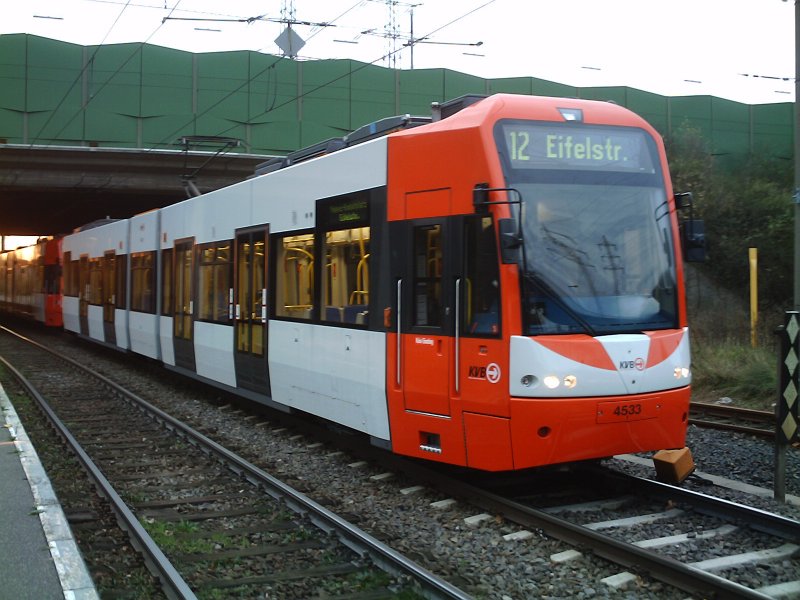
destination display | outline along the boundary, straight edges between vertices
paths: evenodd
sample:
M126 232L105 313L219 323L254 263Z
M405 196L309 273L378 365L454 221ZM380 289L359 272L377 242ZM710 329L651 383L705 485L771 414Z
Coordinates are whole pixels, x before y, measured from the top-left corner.
M573 125L555 125L551 123L527 122L506 122L500 124L500 149L509 159L513 169L550 169L593 170L653 173L655 169L653 157L654 150L647 142L647 135L643 130L628 128Z
M339 228L344 225L351 226L357 226L360 224L368 224L369 220L369 216L368 203L366 194L359 193L357 194L349 195L332 202L325 202L318 208L320 224L325 228Z

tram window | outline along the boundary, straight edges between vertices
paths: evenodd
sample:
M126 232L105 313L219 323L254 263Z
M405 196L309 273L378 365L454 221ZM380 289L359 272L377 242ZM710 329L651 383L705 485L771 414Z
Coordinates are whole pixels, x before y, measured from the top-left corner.
M217 323L229 323L229 293L231 285L231 241L223 241L198 246L199 259L198 270L198 319L205 321Z
M71 259L71 252L65 252L63 256L63 292L65 296L75 297L78 295L77 288L73 281L74 277L73 275L74 265Z
M104 307L104 318L109 322L113 322L117 299L116 280L116 271L118 267L115 253L112 251L107 253L101 261L102 269L102 290L103 296L101 300Z
M59 281L61 273L60 265L54 264L56 265L45 265L44 270L44 275L45 279L44 284L44 292L47 294L55 294L59 293Z
M275 316L305 319L310 319L312 315L314 306L314 253L315 239L314 234L304 234L285 236L277 239L276 246L276 293Z
M82 316L86 316L87 307L90 299L90 287L89 283L90 279L89 272L89 259L88 255L82 255L78 261L79 297L80 295Z
M14 300L21 303L27 302L27 298L30 293L30 283L29 268L26 262L17 261L17 268L15 274L15 289L13 290Z
M161 258L162 292L161 314L165 316L172 316L173 302L174 295L172 291L173 275L173 271L172 248L162 250Z
M103 259L99 258L89 258L89 290L87 296L87 301L93 305L103 305L103 292L104 288L103 273Z
M118 255L116 258L117 264L115 288L116 286L116 307L120 309L125 309L127 306L127 279L127 255Z
M369 276L370 238L370 227L359 227L348 229L326 232L324 252L325 260L322 282L323 309L321 316L322 321L339 322L361 325L367 325L370 280Z
M468 218L465 222L464 249L465 271L465 282L462 288L462 332L466 335L499 335L499 276L498 259L494 225L490 216Z
M414 231L413 262L413 291L414 295L413 308L413 322L415 326L442 326L442 246L441 225L415 226Z
M153 251L148 252L131 253L131 310L141 312L155 314L155 273L154 266L156 253Z
M35 288L36 293L46 293L45 284L45 276L44 255L37 257L35 273L36 275Z

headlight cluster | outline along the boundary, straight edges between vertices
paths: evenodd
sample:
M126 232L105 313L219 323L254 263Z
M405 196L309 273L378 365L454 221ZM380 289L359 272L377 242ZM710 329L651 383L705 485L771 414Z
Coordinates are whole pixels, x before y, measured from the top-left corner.
M674 375L676 379L685 379L689 378L691 372L688 367L675 367L674 371Z
M562 385L569 389L575 388L577 384L577 377L573 375L568 375L562 378L556 375L546 375L542 380L543 384L550 389L555 389ZM526 375L521 378L521 383L527 387L532 387L538 383L538 378L532 375Z

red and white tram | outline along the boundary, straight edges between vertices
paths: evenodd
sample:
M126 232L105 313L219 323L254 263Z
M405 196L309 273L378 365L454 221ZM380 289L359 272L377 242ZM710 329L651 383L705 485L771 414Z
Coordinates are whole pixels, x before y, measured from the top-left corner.
M678 219L662 141L653 128L626 108L603 102L499 94L440 106L436 119L396 118L264 165L253 179L136 217L86 228L64 237L64 328L111 346L160 359L167 367L270 405L310 413L361 432L400 454L486 470L508 470L683 446L688 417L690 360Z
M61 258L61 237L49 237L40 239L36 244L11 250L0 252L0 311L35 320L49 326L62 327Z

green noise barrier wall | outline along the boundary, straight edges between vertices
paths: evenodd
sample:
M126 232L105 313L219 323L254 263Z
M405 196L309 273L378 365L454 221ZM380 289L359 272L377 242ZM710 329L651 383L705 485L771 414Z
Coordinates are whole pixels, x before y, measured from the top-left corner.
M180 148L183 136L208 136L240 139L239 152L273 155L285 153L333 137L339 137L367 123L396 114L429 115L431 102L444 101L469 93L488 94L501 92L583 98L617 102L641 115L666 137L683 125L695 128L708 140L711 153L723 160L743 158L754 152L789 159L793 158L794 104L749 105L709 96L667 97L627 87L579 88L530 77L485 79L445 69L394 70L350 60L299 61L248 51L192 53L144 44L122 44L86 47L25 34L0 35L0 143L54 146L89 146L151 149Z

